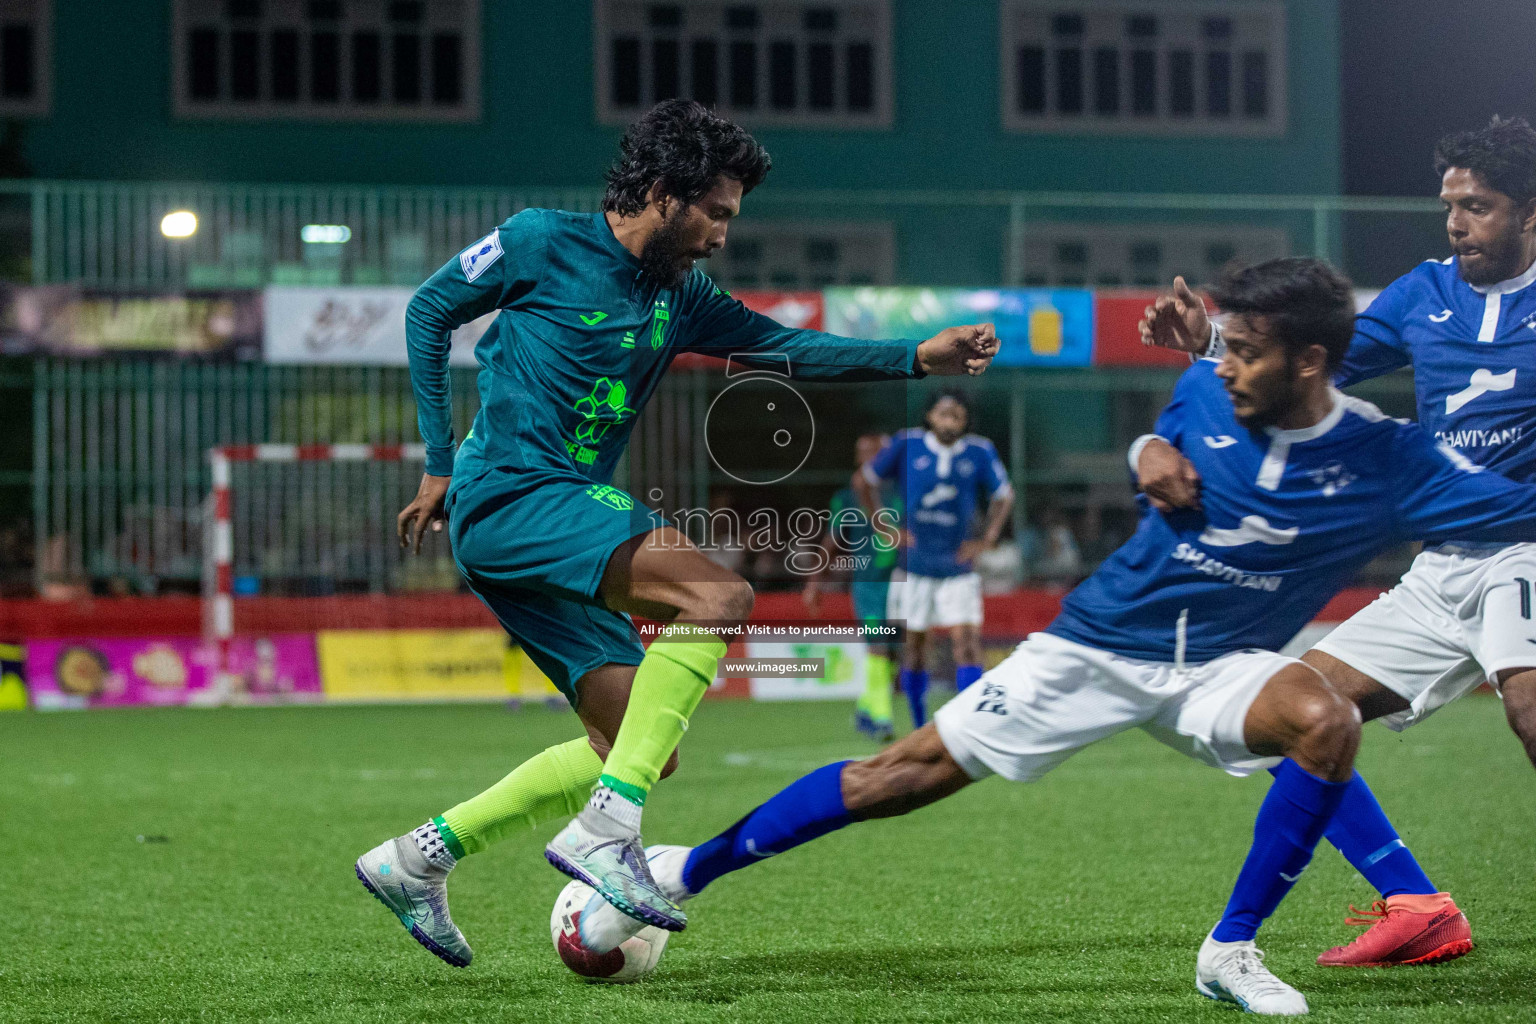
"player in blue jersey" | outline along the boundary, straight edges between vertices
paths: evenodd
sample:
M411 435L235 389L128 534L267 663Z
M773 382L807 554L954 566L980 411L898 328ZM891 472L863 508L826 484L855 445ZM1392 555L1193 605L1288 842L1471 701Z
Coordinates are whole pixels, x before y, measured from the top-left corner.
M1381 292L1362 315L1335 382L1342 387L1410 364L1414 371L1419 423L1469 462L1525 483L1536 480L1536 281L1536 132L1523 120L1495 119L1485 129L1442 139L1435 153L1452 257L1422 264ZM1397 587L1340 626L1304 657L1358 706L1365 720L1380 718L1392 729L1404 729L1486 681L1501 692L1509 723L1536 763L1536 668L1531 587L1536 578L1536 544L1480 544L1453 537L1422 552ZM1371 912L1354 922L1373 926L1352 943L1324 952L1318 962L1338 966L1436 962L1471 949L1470 930L1449 895L1438 891L1393 833L1342 814L1329 835L1382 894ZM1179 293L1159 301L1144 331L1146 341L1188 349L1202 346L1209 331L1204 306L1178 282ZM1199 479L1170 448L1154 443L1144 455L1143 483L1174 502L1190 500Z
M1390 419L1369 403L1344 396L1330 385L1353 331L1353 296L1347 281L1318 260L1286 259L1226 273L1213 291L1232 316L1223 358L1200 360L1182 376L1156 430L1194 466L1202 481L1199 509L1155 510L1143 495L1136 533L1065 599L1059 617L937 713L934 721L867 761L833 763L800 779L715 838L697 847L655 847L650 858L658 883L679 899L691 898L716 878L860 820L908 813L994 773L1016 781L1035 781L1088 744L1137 726L1168 745L1237 776L1273 766L1275 778L1255 820L1254 840L1225 911L1197 954L1198 991L1267 1014L1306 1013L1305 997L1265 968L1253 936L1302 872L1326 826L1340 805L1360 798L1364 785L1351 768L1360 733L1359 713L1313 667L1275 652L1376 554L1407 538L1507 541L1536 536L1536 489L1470 467L1417 426ZM621 938L624 918L602 913L583 923L583 942L598 948Z
M837 561L849 562L849 587L854 619L865 627L885 624L889 585L898 555L900 500L876 502L882 508L872 517L865 509L852 484L836 492L829 503L827 530L821 541L822 570L808 577L801 596L810 616L819 617L823 574ZM874 641L865 643L865 689L855 706L855 729L880 742L889 742L894 736L892 705L892 643ZM855 441L856 482L864 467L890 442L887 435L864 434Z
M754 603L747 581L711 561L677 529L610 482L637 417L677 353L703 352L822 381L866 381L983 372L998 346L990 325L949 329L926 341L864 341L784 327L749 310L693 266L722 247L743 196L766 177L770 158L747 132L690 100L661 102L625 132L600 214L525 209L451 260L417 291L405 312L411 379L428 460L417 496L398 518L401 544L418 546L424 531L447 524L455 560L469 586L569 700L585 732L526 761L489 789L361 856L355 873L425 947L456 967L470 963L471 950L447 912L446 877L461 858L553 817L580 812L546 848L546 858L631 913L676 931L684 916L652 882L639 841L640 809L650 788L675 760L675 748L727 645ZM452 330L490 312L497 316L476 346L480 410L457 451L449 414L449 341ZM646 649L629 614L669 623Z
M983 607L980 578L973 568L974 557L997 543L1012 506L1012 487L991 441L966 432L971 416L965 392L947 388L931 395L924 414L925 430L902 430L853 480L867 509L878 508L877 487L889 482L905 502L903 569L892 578L887 616L904 624L906 631L900 678L915 729L927 722L927 635L932 628L951 629L957 691L963 691L982 675L981 627ZM975 519L984 500L986 517L977 536Z

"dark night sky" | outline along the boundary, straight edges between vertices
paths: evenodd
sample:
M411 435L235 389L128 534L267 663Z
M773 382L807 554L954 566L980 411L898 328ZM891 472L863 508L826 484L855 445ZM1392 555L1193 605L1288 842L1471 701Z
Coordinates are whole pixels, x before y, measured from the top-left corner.
M1342 107L1344 190L1351 194L1394 195L1432 195L1438 186L1430 166L1434 141L1447 132L1480 126L1494 113L1536 117L1536 3L1519 0L1341 0Z

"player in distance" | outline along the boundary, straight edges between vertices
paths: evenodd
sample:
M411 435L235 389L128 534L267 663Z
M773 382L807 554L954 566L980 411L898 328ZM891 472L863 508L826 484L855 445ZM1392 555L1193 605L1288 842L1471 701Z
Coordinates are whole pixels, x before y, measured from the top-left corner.
M1471 463L1520 482L1536 482L1536 290L1536 150L1536 132L1522 119L1494 119L1486 128L1443 138L1434 151L1452 257L1421 264L1379 294L1362 315L1334 382L1341 387L1412 364L1420 424ZM1303 657L1359 708L1362 717L1400 731L1486 681L1500 691L1509 724L1536 764L1536 625L1532 621L1531 587L1536 578L1536 543L1499 544L1452 536L1422 552L1396 587L1340 626ZM1394 835L1353 820L1346 807L1328 835L1382 895L1372 909L1350 923L1372 926L1352 943L1324 952L1318 962L1338 966L1416 963L1466 926L1447 895L1439 892ZM1200 352L1220 338L1198 298L1181 281L1146 312L1144 342ZM1145 492L1170 506L1198 501L1200 474L1171 446L1155 440L1145 445L1138 466ZM1350 840L1345 831L1364 828L1368 841Z
M1064 600L1059 618L938 711L933 722L866 761L830 764L798 780L715 838L697 847L655 847L651 862L658 882L679 900L690 898L721 876L860 820L906 814L994 773L1016 781L1035 781L1088 744L1138 726L1168 745L1237 776L1273 766L1275 778L1254 824L1254 839L1224 913L1197 953L1198 991L1269 1015L1306 1013L1305 997L1265 968L1254 935L1308 865L1318 840L1341 804L1375 803L1352 767L1360 732L1360 715L1312 666L1275 653L1380 551L1407 538L1503 540L1536 537L1536 489L1472 468L1422 430L1334 390L1330 379L1353 333L1353 293L1347 281L1318 260L1286 259L1228 272L1213 291L1233 317L1223 358L1198 360L1181 378L1156 428L1203 476L1200 507L1160 512L1144 498L1136 534ZM612 949L630 927L621 916L600 909L581 923L583 944Z
M906 627L900 678L915 729L926 722L928 633L935 628L951 629L957 690L962 691L982 675L980 629L983 619L981 581L972 564L977 555L997 543L1012 507L1013 490L993 444L983 437L966 433L971 417L966 393L952 387L933 392L924 410L925 429L902 430L852 481L867 511L880 507L878 488L888 484L902 498L904 511L901 568L892 577L886 615ZM986 514L980 537L972 536L973 522L981 499L986 498Z
M690 100L660 103L627 130L598 215L525 209L449 262L416 292L406 313L411 379L428 460L417 496L398 516L400 542L418 549L424 533L447 525L456 562L468 585L571 703L586 733L529 759L493 787L358 858L355 873L425 947L456 967L469 964L472 952L448 914L445 879L457 861L508 835L564 814L581 813L545 850L551 862L649 923L680 930L686 919L649 876L639 839L641 806L652 785L675 763L675 748L731 637L754 604L749 583L711 561L666 520L609 483L637 416L679 351L714 354L810 380L850 382L982 373L998 348L991 324L950 328L925 341L867 341L787 328L744 307L693 265L720 250L743 199L769 173L769 156L749 134ZM456 327L499 310L476 347L481 405L472 428L455 453L449 406L449 335ZM671 623L646 650L629 614Z
M885 623L889 584L899 555L895 546L901 509L899 500L878 502L875 516L882 516L884 529L876 529L874 519L855 493L855 483L836 492L829 503L828 527L820 542L824 569L807 577L801 596L809 616L820 617L824 573L838 559L851 559L849 591L855 620L866 627ZM894 644L873 641L865 643L866 689L855 704L855 729L882 743L894 738L892 696ZM888 435L864 434L855 441L856 483L863 469L890 442Z

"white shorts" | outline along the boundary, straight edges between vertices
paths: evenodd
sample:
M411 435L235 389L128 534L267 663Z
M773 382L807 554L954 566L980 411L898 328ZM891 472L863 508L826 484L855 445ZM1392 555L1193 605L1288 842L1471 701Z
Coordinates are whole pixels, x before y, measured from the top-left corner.
M1244 651L1180 670L1170 663L1144 661L1104 652L1045 633L1034 633L1005 660L935 713L935 725L948 752L974 780L995 773L1013 781L1034 781L1053 769L1081 748L1136 726L1178 751L1240 777L1279 763L1280 758L1256 755L1247 748L1243 736L1246 713L1268 680L1297 660L1268 651Z
M898 573L891 578L887 600L887 617L892 620L902 620L909 631L925 632L931 628L964 625L980 625L983 621L983 605L980 576L974 572L951 577L938 578Z
M1536 543L1504 546L1443 544L1422 552L1396 586L1332 631L1314 647L1348 664L1409 701L1410 709L1380 719L1391 729L1402 730L1487 681L1497 687L1497 676L1502 670L1536 667L1536 622L1532 622L1532 589L1536 584Z

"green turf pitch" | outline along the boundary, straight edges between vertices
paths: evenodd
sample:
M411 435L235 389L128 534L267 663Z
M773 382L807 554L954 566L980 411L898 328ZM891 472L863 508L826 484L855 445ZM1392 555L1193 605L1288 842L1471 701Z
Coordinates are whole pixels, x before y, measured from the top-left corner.
M992 780L907 818L860 825L723 880L690 907L691 929L674 940L654 977L634 987L589 986L564 970L551 950L546 922L562 879L541 859L542 834L510 841L465 863L450 884L454 916L477 951L472 968L455 971L421 950L352 877L355 856L495 780L524 756L577 734L570 713L463 706L0 715L0 891L5 919L0 957L0 1019L7 1021L599 1021L1067 1021L1230 1020L1237 1011L1200 999L1193 990L1194 952L1223 905L1268 777L1240 781L1183 759L1138 733L1092 748L1034 787ZM1311 964L1317 952L1354 934L1342 922L1347 903L1367 904L1374 894L1327 848L1260 936L1276 972L1305 991L1319 1021L1536 1021L1536 781L1492 698L1471 698L1401 737L1369 726L1361 765L1434 879L1457 895L1480 945L1468 959L1437 967L1374 971L1325 970ZM706 704L684 745L682 771L659 788L645 814L650 842L704 839L808 768L874 749L850 735L845 705Z

